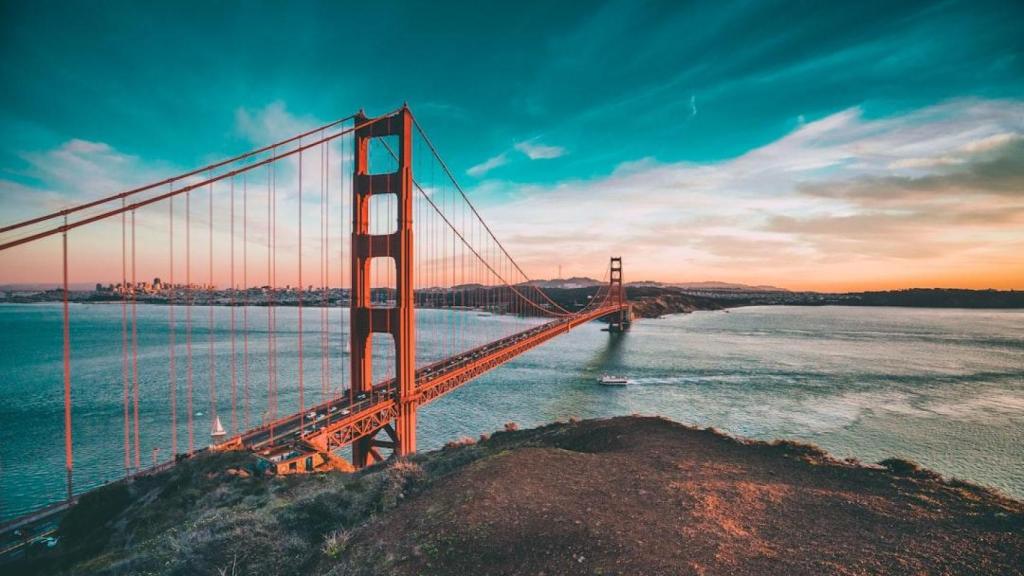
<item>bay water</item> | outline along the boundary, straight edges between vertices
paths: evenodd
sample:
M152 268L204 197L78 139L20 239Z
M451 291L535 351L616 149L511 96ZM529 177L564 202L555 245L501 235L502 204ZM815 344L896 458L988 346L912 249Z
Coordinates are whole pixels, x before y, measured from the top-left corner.
M591 323L550 341L421 409L418 428L419 450L428 450L464 436L475 437L514 422L524 428L558 420L634 414L662 415L677 421L757 439L792 439L816 444L836 455L874 462L893 456L913 460L942 474L989 486L1024 499L1024 311L842 307L750 307L637 321L626 335L601 332L602 323ZM0 519L13 517L62 498L65 492L61 312L59 304L0 304ZM74 485L77 493L124 475L122 348L121 304L71 304ZM242 337L236 332L235 351L236 412L231 417L231 308L213 307L213 331L208 330L209 307L193 307L193 384L194 444L208 445L211 413L209 357L212 339L216 410L226 428L244 427ZM170 458L169 312L166 306L138 305L140 465ZM418 310L417 352L422 364L457 349L520 329L538 321L483 314L474 311ZM347 385L347 310L328 311L327 367L323 361L320 309L304 310L304 402L307 407ZM278 401L280 414L298 409L298 310L277 308ZM266 308L251 307L243 312L249 319L249 424L257 424L266 417L267 361ZM179 451L187 450L185 311L177 307L175 341ZM627 376L633 383L626 387L603 387L596 382L604 373ZM240 326L243 309L235 308L236 326Z

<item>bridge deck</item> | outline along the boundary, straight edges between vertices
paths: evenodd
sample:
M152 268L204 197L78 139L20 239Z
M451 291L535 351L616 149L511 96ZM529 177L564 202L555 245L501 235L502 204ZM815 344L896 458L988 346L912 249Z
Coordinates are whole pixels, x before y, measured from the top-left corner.
M347 445L364 436L372 435L384 425L396 418L398 409L396 384L393 378L375 385L372 391L353 401L346 395L317 405L241 434L219 445L221 449L245 448L257 451L284 445L307 443L323 451L333 450ZM520 354L584 323L619 312L628 305L615 304L590 310L542 324L425 366L416 371L416 394L414 399L420 407L461 386L468 381L510 360Z

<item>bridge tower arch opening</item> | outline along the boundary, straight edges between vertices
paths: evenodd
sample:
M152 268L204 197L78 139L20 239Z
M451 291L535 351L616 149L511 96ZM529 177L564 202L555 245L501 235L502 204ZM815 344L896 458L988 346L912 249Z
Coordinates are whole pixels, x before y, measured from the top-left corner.
M413 119L409 108L404 106L398 113L373 123L361 112L355 116L351 251L350 337L351 341L351 403L355 406L381 393L394 395L398 410L393 426L389 423L377 430L386 432L387 439L378 439L376 433L359 439L352 444L353 466L363 467L381 459L378 448L391 448L396 455L406 455L416 451L415 352L415 330L414 281L412 140L413 136ZM375 333L389 334L394 343L395 385L393 390L377 391L373 390L373 337ZM378 264L389 261L394 267L396 281L394 303L388 306L374 305L371 269L375 259ZM376 234L371 231L371 197L392 193L396 199L396 224L391 233ZM397 170L385 173L370 173L370 143L374 138L397 139Z

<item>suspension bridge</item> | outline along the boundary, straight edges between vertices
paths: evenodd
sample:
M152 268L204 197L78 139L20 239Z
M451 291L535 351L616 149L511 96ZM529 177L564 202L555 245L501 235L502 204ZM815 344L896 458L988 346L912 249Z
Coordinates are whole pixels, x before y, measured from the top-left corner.
M611 333L626 330L632 317L623 287L621 258L612 257L601 284L576 302L551 296L529 277L492 232L408 107L372 118L360 112L229 159L149 184L0 227L0 258L54 262L59 316L66 502L102 481L75 472L76 452L88 443L89 473L107 478L114 467L126 478L164 468L200 450L252 449L281 474L331 469L351 471L385 459L416 451L417 409L527 351L590 321L605 320ZM76 435L76 398L97 387L121 401L117 415L103 427L107 436ZM75 331L77 303L101 302L115 319L108 330L84 336ZM85 298L72 287L75 281L105 280Z

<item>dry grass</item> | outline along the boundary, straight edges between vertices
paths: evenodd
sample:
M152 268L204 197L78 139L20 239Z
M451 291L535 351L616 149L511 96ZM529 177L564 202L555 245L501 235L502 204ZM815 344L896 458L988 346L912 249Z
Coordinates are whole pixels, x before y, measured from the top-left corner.
M347 548L352 535L352 531L345 529L339 529L331 532L324 537L324 542L321 548L322 552L329 558L333 559L337 559L344 553Z
M460 440L440 451L401 459L351 475L338 473L270 478L253 469L251 456L235 453L199 456L164 474L127 486L112 486L89 497L64 520L60 554L10 573L67 574L303 574L397 574L718 574L806 574L1019 573L1024 563L1024 504L962 482L948 481L910 462L893 460L871 468L836 460L816 447L789 442L764 443L738 440L717 432L688 428L663 419L634 417L551 425L520 431L514 423L480 441Z

